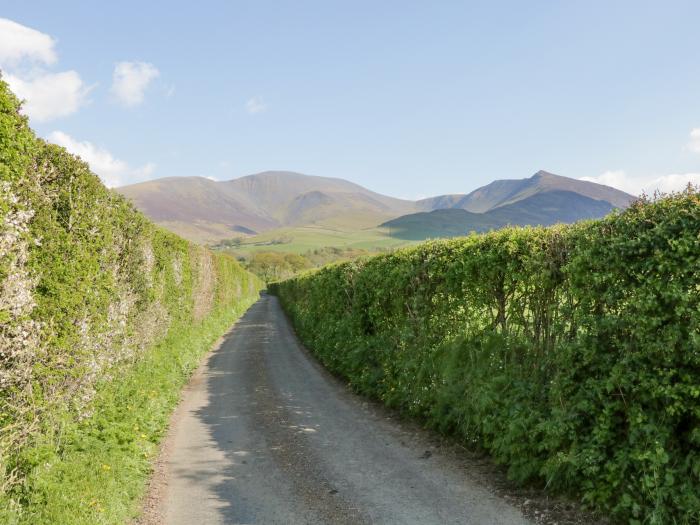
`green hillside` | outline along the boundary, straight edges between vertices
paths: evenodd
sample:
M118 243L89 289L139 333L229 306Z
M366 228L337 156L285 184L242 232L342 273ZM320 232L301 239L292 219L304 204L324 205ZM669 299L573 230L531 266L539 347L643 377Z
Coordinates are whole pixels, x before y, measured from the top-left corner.
M324 227L324 226L309 225L295 228L283 228L254 236L234 238L214 245L214 249L229 248L235 253L244 254L262 251L274 251L294 253L301 253L318 248L327 247L337 247L358 248L370 250L385 249L399 247L408 244L408 240L393 235L393 231L389 228L373 228L357 230Z
M484 232L510 226L569 224L584 219L600 218L611 212L614 208L610 202L595 200L573 192L563 191L551 191L544 193L537 193L513 203L497 207L482 213L469 212L461 208L444 209L407 215L384 223L382 227L392 229L392 234L396 239L417 240L463 236L471 232Z
M469 212L458 207L457 209L440 209L433 211L406 215L382 224L382 228L391 229L395 238L418 241L433 238L444 238L464 236L472 232L483 232L499 228L505 225L502 221L490 217L486 214Z

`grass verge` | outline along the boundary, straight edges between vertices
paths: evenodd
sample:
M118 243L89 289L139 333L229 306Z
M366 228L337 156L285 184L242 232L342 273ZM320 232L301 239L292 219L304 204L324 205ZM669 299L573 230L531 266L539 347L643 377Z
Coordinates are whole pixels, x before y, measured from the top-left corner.
M17 524L109 524L124 523L138 515L141 502L161 440L166 432L170 416L178 402L181 390L212 345L255 300L251 298L232 308L219 308L198 324L182 322L172 326L165 338L131 367L113 372L114 377L100 385L92 407L92 415L80 422L66 421L56 433L22 452L23 460L33 465L31 473L14 495L21 504L20 509L11 509L0 499L0 523Z

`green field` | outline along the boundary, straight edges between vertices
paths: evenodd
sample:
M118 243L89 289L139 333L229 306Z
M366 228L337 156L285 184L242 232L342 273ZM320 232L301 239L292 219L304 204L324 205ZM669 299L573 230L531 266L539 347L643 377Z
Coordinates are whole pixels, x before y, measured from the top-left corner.
M317 225L310 225L293 228L286 228L278 229L258 235L240 239L240 244L230 247L232 252L242 256L261 251L275 251L302 254L311 250L324 247L354 248L372 251L386 250L413 244L412 241L391 237L389 229L376 227L358 230L343 229Z

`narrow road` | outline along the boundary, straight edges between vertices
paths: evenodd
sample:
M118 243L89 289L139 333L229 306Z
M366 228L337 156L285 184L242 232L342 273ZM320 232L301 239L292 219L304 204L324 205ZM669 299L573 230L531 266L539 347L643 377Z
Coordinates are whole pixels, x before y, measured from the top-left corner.
M275 297L265 295L247 312L189 384L167 441L158 519L170 525L241 524L257 523L264 524L518 524L527 522L520 512L489 492L439 451L431 452L403 425L347 391L342 384L327 374L301 347Z

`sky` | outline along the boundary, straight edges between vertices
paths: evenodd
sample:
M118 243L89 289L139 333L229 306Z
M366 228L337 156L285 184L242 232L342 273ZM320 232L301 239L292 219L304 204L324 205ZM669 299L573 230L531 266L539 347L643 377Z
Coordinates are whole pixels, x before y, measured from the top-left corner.
M264 170L286 170L347 179L384 194L413 199L448 193L465 193L496 179L526 178L541 169L570 177L598 181L633 193L680 189L689 181L700 184L700 2L694 1L408 1L335 1L279 0L171 2L36 0L0 0L0 67L4 78L25 103L24 110L37 134L82 156L110 187L168 176L201 176L223 181Z

